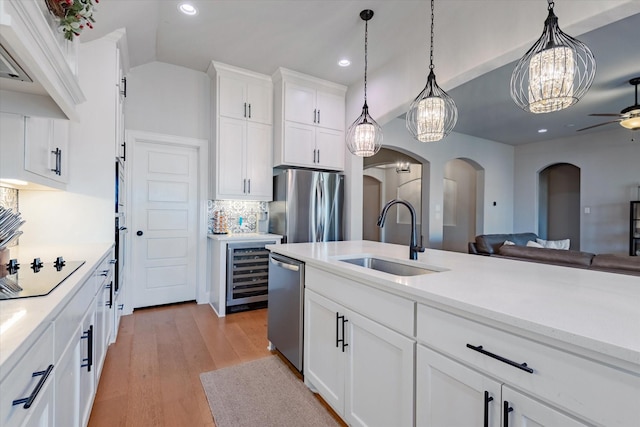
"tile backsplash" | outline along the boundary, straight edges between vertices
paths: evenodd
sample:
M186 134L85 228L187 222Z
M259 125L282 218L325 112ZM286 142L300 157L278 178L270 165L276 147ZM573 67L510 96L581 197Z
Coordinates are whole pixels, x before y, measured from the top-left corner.
M227 220L227 228L229 233L254 233L258 231L258 220L261 214L268 211L268 207L267 202L251 201L223 200L208 200L208 229L209 233L213 233L213 212L224 210Z

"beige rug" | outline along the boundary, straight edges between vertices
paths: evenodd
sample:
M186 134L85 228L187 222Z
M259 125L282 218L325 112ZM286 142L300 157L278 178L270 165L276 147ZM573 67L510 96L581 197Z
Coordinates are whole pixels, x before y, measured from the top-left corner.
M276 355L234 366L200 374L200 378L208 400L217 427L288 427L310 427L339 426L337 422L314 396L313 394Z

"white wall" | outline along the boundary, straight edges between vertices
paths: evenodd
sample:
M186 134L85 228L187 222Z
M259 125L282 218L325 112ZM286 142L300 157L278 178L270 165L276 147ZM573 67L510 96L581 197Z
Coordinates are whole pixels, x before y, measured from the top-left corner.
M144 65L132 68L127 76L128 93L125 105L126 123L127 129L146 131L164 134L190 137L200 139L210 140L210 80L206 73L196 71L182 67L160 62L152 62Z
M429 236L428 247L438 248L442 247L443 229L442 209L443 205L443 179L445 175L445 165L449 160L460 158L472 160L485 170L484 208L482 230L477 230L478 234L510 232L513 228L514 178L514 147L507 145L461 134L453 133L440 142L434 143L419 143L412 138L406 129L404 119L394 119L383 127L384 137L384 146L408 153L415 158L430 162L428 184L424 179L422 189L423 200L428 200L427 208L422 212L422 228L425 238ZM355 232L361 229L362 201L357 206L355 201L351 202L352 219L351 239L357 239ZM357 227L358 218L361 223ZM497 206L492 206L495 200Z
M519 146L515 150L515 177L514 232L537 231L538 219L538 172L552 164L563 162L573 164L581 169L581 250L595 253L628 252L629 216L629 201L637 197L637 187L640 183L640 145L636 131L635 142L631 142L631 132L616 125L610 125L607 131L544 142ZM586 207L590 208L590 214L583 213Z

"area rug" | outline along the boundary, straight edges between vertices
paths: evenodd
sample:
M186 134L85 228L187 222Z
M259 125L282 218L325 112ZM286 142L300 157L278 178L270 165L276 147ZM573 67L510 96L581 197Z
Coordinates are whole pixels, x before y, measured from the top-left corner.
M300 426L311 427L339 426L337 422L315 397L313 394L276 355L238 365L200 374L200 378L204 389L217 427L296 427Z

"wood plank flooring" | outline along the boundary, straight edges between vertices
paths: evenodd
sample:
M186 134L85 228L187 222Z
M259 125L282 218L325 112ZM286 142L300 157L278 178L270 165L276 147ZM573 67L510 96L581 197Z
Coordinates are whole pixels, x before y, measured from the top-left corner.
M267 347L267 308L231 314L223 318L218 318L210 306L184 303L136 310L132 315L122 317L117 341L109 347L88 427L153 427L157 426L176 427L211 427L215 426L199 377L200 373L222 368L267 356L271 354Z

